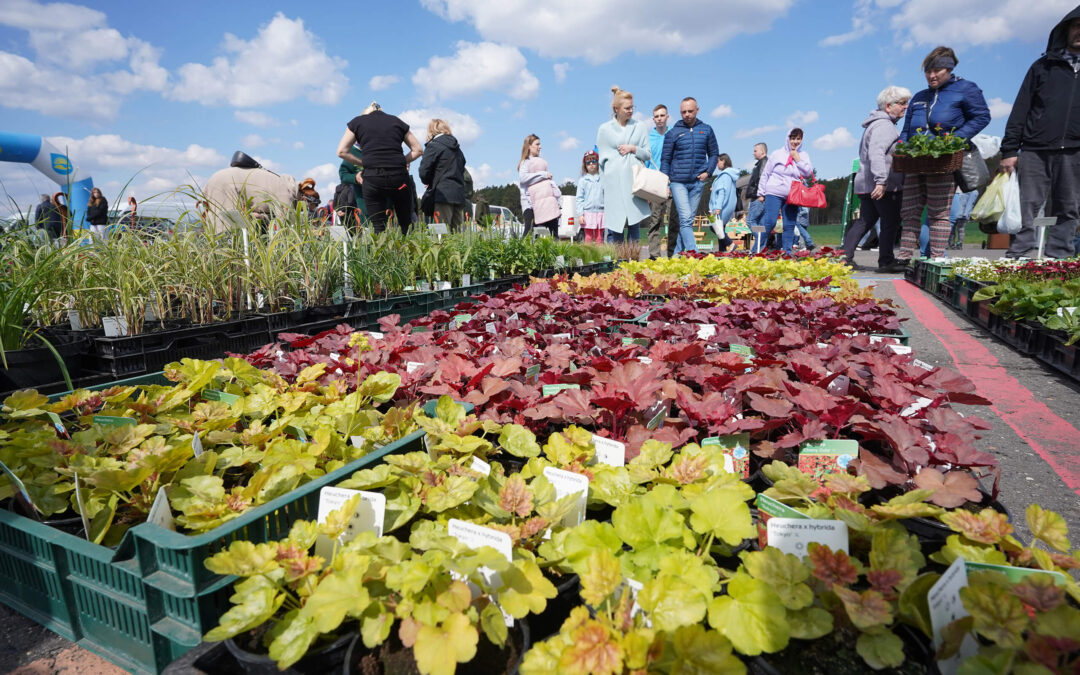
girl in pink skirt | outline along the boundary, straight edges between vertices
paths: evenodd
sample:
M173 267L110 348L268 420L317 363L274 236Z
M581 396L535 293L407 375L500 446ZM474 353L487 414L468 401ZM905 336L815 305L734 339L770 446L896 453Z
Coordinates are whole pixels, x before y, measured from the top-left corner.
M576 210L585 232L585 243L604 243L604 193L598 171L598 154L594 151L590 151L584 154L582 165L582 173L577 184L576 197Z

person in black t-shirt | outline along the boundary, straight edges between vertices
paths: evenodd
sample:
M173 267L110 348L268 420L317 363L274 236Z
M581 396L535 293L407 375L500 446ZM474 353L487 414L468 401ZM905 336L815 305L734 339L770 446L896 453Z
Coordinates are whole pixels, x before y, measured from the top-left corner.
M413 219L415 204L414 190L409 187L408 163L422 156L423 148L405 122L395 116L384 113L378 103L372 103L361 114L350 121L338 147L337 156L360 167L362 172L362 194L375 232L382 232L386 227L388 212L384 205L388 203L393 207L400 228L406 233ZM354 143L361 149L362 159L351 152ZM409 146L409 153L402 153L401 147L403 143Z

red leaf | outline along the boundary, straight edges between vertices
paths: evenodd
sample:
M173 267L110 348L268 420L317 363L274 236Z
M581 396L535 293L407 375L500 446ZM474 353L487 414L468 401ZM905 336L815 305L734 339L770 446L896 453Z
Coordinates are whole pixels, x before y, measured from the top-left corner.
M792 403L786 400L765 397L750 391L747 396L751 408L771 417L778 418L787 418L790 414L793 407Z
M928 444L922 433L906 419L893 415L883 414L876 420L876 425L908 466L925 465L929 463Z
M825 545L809 544L809 561L813 576L822 581L831 588L834 584L849 585L858 580L859 570L844 551L833 551Z
M861 448L857 466L859 475L865 475L874 489L882 489L890 485L904 485L908 479L907 474L896 471L888 463L878 458L873 452Z
M935 469L924 467L914 479L914 483L918 488L932 490L933 493L928 500L944 508L957 508L970 501L977 503L982 502L982 496L978 489L978 484L974 477L964 471L951 471L944 475Z

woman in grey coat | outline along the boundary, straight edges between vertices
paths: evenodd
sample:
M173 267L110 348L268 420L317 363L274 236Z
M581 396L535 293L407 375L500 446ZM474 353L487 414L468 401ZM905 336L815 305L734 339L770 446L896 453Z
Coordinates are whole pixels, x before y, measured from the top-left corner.
M879 218L881 222L879 241L878 272L904 271L894 258L894 246L900 226L901 189L904 176L892 170L892 149L899 137L896 122L904 116L912 92L903 87L889 86L878 94L877 107L862 124L864 128L859 151L859 170L855 176L854 189L860 200L860 217L850 227L844 237L844 249L847 263L857 268L853 261L854 253L858 243Z

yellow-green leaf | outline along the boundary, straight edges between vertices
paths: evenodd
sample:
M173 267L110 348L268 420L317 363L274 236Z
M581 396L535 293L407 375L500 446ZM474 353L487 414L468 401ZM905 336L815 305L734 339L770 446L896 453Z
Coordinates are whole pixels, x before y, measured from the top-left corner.
M710 625L723 633L738 652L750 656L766 652L777 652L788 645L790 629L786 619L786 612L778 596L766 583L739 571L728 584L728 595L715 597L709 605L708 620Z
M479 637L477 629L464 614L454 613L438 626L421 625L419 629L413 649L419 671L425 675L454 675L458 663L466 663L475 656Z
M1062 552L1068 552L1070 545L1068 538L1068 529L1063 517L1055 512L1044 509L1039 504L1030 504L1025 512L1026 521L1033 536L1055 549Z
M856 650L866 663L876 670L899 667L904 661L903 642L896 634L886 629L880 632L868 633L860 633L856 643Z

